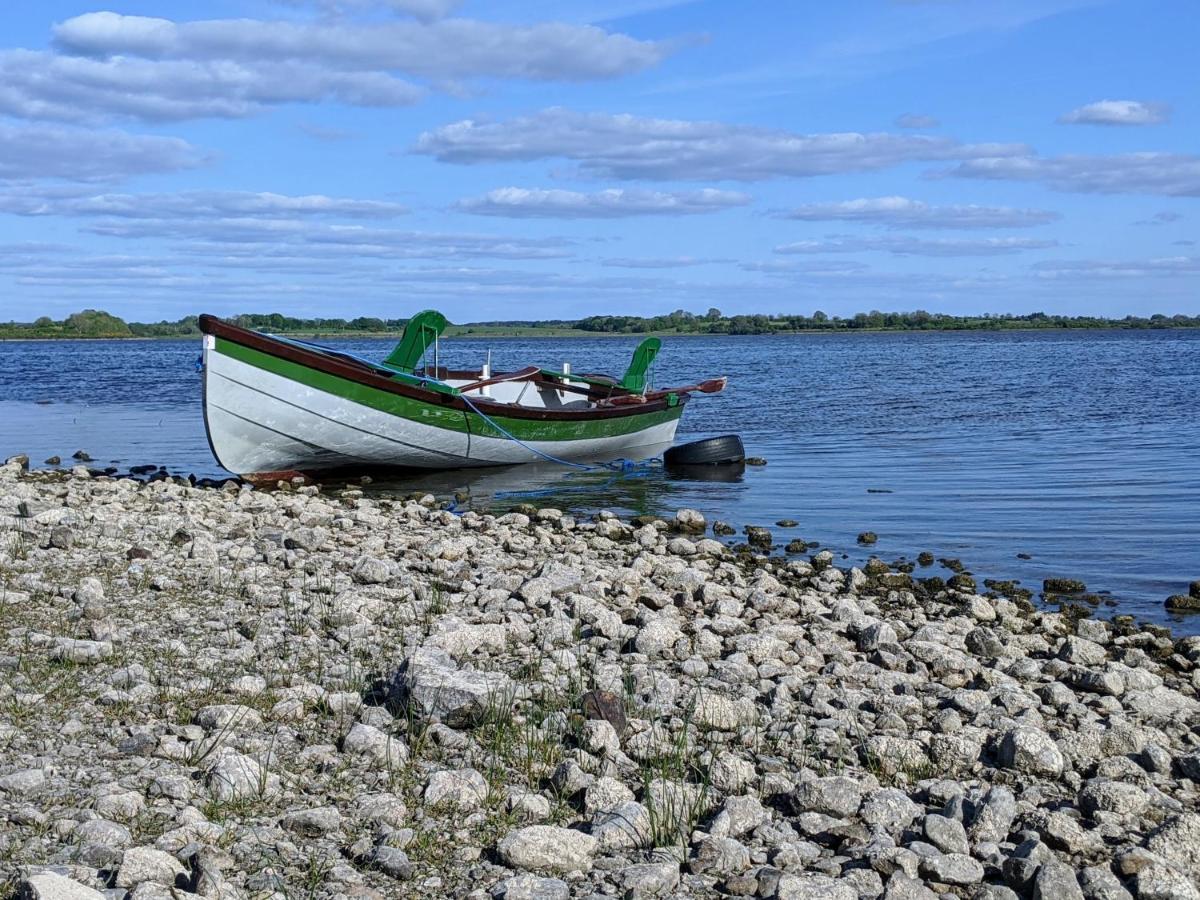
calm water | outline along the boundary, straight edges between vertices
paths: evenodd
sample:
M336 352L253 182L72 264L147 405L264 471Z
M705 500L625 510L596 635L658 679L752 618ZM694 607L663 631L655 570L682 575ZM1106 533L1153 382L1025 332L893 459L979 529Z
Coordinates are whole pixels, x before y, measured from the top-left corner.
M865 558L854 537L868 528L880 536L873 552L888 560L925 551L961 558L977 577L1017 578L1035 591L1047 575L1078 577L1125 612L1200 633L1200 616L1167 617L1161 603L1200 574L1200 331L963 334L825 335L667 339L656 373L661 386L724 374L731 378L725 394L694 399L683 417L680 440L737 431L751 453L770 462L728 483L677 480L653 467L621 478L545 465L422 476L397 483L405 490L467 491L474 507L499 506L531 499L575 509L667 513L685 505L740 526L795 518L797 528L774 528L777 540L800 536L858 560ZM177 473L221 475L207 447L199 408L198 341L126 342L0 342L0 456L27 451L35 461L85 448L100 466L160 463ZM576 371L622 371L636 339L449 341L442 356L450 365L477 366L490 347L495 369L570 361ZM330 343L374 359L385 356L391 341L349 340Z

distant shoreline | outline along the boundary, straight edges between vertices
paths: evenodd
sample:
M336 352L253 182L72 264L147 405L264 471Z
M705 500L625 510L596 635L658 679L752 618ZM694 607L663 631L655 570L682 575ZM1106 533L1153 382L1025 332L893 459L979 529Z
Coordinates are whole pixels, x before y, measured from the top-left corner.
M695 338L699 337L754 338L811 335L872 335L895 334L959 335L966 334L1096 332L1138 332L1191 331L1199 329L1198 325L1175 324L1166 326L1099 326L995 327L929 328L841 328L781 330L764 333L739 333L692 331L607 332L602 331L541 329L479 332L458 332L448 328L442 339L477 340L493 338L513 339L590 338L608 339L653 337L668 338ZM77 342L120 341L125 342L198 341L202 335L108 335L0 336L0 343L15 342ZM402 332L265 332L286 338L333 340L342 339L400 339Z

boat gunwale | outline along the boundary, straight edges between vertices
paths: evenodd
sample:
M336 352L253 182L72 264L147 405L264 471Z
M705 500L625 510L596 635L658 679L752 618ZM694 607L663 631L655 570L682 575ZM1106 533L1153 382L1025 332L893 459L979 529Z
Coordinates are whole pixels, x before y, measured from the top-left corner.
M436 406L446 407L460 411L504 418L571 422L626 418L681 408L689 399L688 394L677 394L674 405L666 398L641 403L597 408L566 410L541 409L497 402L484 397L472 398L468 401L459 396L396 381L374 372L364 364L357 364L348 359L325 354L249 329L234 325L211 315L201 314L197 322L202 332L311 369L372 388ZM448 377L462 376L475 377L477 372L457 372L439 368L438 373Z

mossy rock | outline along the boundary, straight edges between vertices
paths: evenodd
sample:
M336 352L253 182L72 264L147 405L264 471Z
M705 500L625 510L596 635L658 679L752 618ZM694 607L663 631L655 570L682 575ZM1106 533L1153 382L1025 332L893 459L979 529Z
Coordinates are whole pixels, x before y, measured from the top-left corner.
M860 533L859 533L856 540L858 544L866 546L876 544L878 537L876 533L869 531L865 531Z
M1173 595L1168 597L1164 604L1167 609L1174 612L1183 612L1200 611L1200 597L1193 595Z
M955 575L948 580L947 584L949 588L959 591L971 593L975 593L977 589L976 582L970 575L960 573Z
M921 582L926 591L933 596L946 590L946 583L944 579L938 576L932 576L921 580Z
M864 570L868 576L876 576L886 574L891 571L891 567L884 561L876 557L872 557L864 564Z
M942 564L942 566L954 573L962 573L965 571L965 567L959 558L942 558L938 561Z
M889 590L912 590L914 585L911 575L904 573L892 573L890 572L877 576L877 583L882 587Z
M722 521L715 521L712 526L713 535L724 536L728 536L736 534L736 529L729 523Z
M928 551L925 551L918 554L917 561L921 566L926 567L931 566L935 561L934 554Z
M785 547L785 551L788 553L803 553L807 551L809 545L802 539L792 539Z
M1043 585L1043 591L1047 594L1081 594L1087 591L1086 584L1080 580L1067 578L1049 578L1044 580Z
M748 542L753 545L761 547L768 547L772 545L772 536L770 530L761 526L747 525L744 529Z

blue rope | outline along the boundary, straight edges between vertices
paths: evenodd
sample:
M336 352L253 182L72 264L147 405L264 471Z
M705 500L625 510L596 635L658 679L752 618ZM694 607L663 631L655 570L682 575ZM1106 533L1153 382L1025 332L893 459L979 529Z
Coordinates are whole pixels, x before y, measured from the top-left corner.
M560 458L544 452L519 439L501 426L479 408L466 394L457 393L465 404L496 431L532 453L550 462L574 468L583 471L595 471L604 470L624 472L637 468L639 464L634 461L622 458L606 463L590 465ZM285 337L276 335L275 338L283 342L313 348L328 354L350 358L378 369L378 364L370 360L346 351L335 350L299 339ZM435 383L440 385L449 386L446 382L436 378L395 373L414 381Z
M519 439L501 426L485 413L479 409L471 399L463 393L460 397L465 403L472 410L494 429L507 438L534 454L548 461L578 469L582 471L594 471L604 469L619 471L624 470L627 465L632 465L630 461L622 459L609 463L603 463L596 465L590 465L560 458L544 452Z

